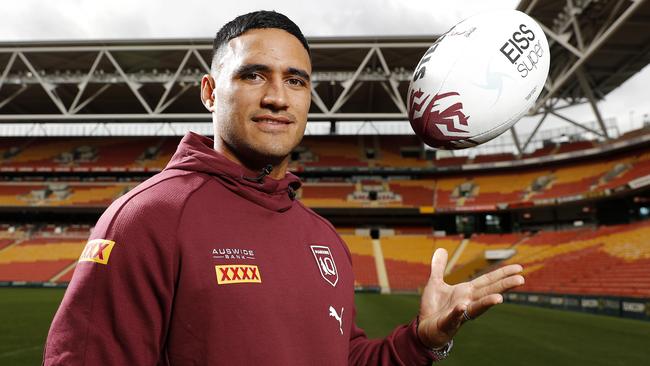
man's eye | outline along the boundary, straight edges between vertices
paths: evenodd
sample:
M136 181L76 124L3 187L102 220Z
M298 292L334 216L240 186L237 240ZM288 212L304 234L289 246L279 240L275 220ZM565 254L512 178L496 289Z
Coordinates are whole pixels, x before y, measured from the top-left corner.
M297 86L305 86L306 84L306 82L301 79L296 78L292 78L287 80L290 85Z
M247 80L259 80L261 79L261 75L254 73L250 73L252 74L246 74L242 76L242 79Z

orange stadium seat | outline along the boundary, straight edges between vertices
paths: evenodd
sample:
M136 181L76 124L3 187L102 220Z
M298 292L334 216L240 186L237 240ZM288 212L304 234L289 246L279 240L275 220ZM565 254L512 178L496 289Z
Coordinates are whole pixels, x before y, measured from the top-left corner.
M33 195L32 192L46 189L48 185L44 184L39 185L12 183L0 183L0 206L42 206L46 207L59 206L86 206L107 207L113 201L130 189L134 187L137 183L67 183L66 197L59 197L52 193L46 197L38 197Z
M511 234L475 234L470 238L459 256L450 272L450 276L457 281L465 280L474 273L481 269L487 264L485 257L486 250L510 249L524 238L524 234L513 233ZM457 271L462 271L463 275L458 278Z
M536 252L520 253L507 262L524 263L527 283L516 291L604 295L644 297L650 294L650 246L646 239L650 233L650 223L642 222L636 224L605 226L592 230L573 231L569 235L565 233L557 236L555 240Z
M338 231L342 238L346 243L351 253L355 280L355 286L368 287L379 287L379 282L377 278L377 271L372 246L371 238L368 236L359 236L348 233L345 234Z
M0 281L31 281L48 282L52 280L62 281L58 277L72 270L86 242L87 232L70 235L55 235L46 237L36 236L24 240L20 240L10 246L0 249Z
M0 159L0 169L8 170L9 166L19 170L29 169L37 171L119 171L132 170L137 171L151 167L153 171L161 170L166 164L175 150L179 141L178 137L163 138L149 137L113 137L109 139L94 137L86 137L82 138L46 138L24 139L4 139L0 146L0 157L11 147L21 147L21 152L7 159ZM59 159L62 154L69 153L80 146L87 146L94 151L94 157L89 161L63 161ZM147 147L161 145L160 152L155 159L145 160L139 160Z
M435 185L435 191L433 204L435 208L440 209L455 209L458 203L458 198L453 197L453 193L456 188L461 184L468 180L464 177L447 177L436 180Z
M320 136L306 136L300 145L308 149L315 155L317 161L304 163L305 166L350 167L368 166L367 160L363 162L361 149L358 142L359 136L338 136L334 139Z
M414 135L391 135L387 136L373 136L377 141L380 148L379 157L375 160L375 166L386 167L426 167L431 166L431 161L417 157L404 157L402 153L403 149L407 148L413 151L415 151L423 149L421 140Z
M592 148L594 146L594 142L592 141L575 141L577 142L572 142L560 144L557 150L555 150L555 154L564 153Z
M602 184L599 188L603 190L608 189L615 189L615 188L627 185L627 183L635 179L649 175L650 175L650 159L643 160L645 156L641 155L635 162L634 160L632 167L611 181L605 184Z
M386 237L381 238L381 245L384 256L386 268L391 289L394 291L407 291L417 290L424 286L430 274L431 262L432 255L436 248L441 247L445 248L450 254L454 253L461 241L460 237L452 236L444 237L440 238L429 235L398 235L400 236Z
M311 207L356 207L361 205L358 203L347 201L348 196L354 192L355 188L354 184L346 182L334 183L304 183L299 190L299 195L304 204Z
M549 145L538 149L529 154L525 155L526 158L531 158L544 156L549 155L555 152L558 148L558 146L554 145Z
M171 137L167 137L160 140L157 140L148 146L159 146L158 153L152 159L140 160L136 164L148 171L161 171L167 164L175 152L180 139Z
M433 206L434 180L389 180L391 190L402 197L402 207L410 207Z
M459 166L467 163L468 157L466 156L457 156L453 157L449 157L437 159L433 161L433 165L436 166L442 167L453 166Z
M510 153L502 153L498 154L494 154L478 155L472 160L472 163L483 163L503 161L511 161L515 159L515 158L514 154Z
M0 250L10 245L14 244L15 240L11 238L0 238Z
M63 153L71 150L78 146L83 144L83 140L76 138L69 139L49 138L30 139L24 146L21 152L10 159L3 161L2 166L24 167L28 166L33 168L46 167L52 168L58 165L54 160Z
M552 173L554 177L550 184L545 190L533 194L531 200L539 200L572 196L577 196L585 194L591 191L597 184L599 179L619 162L619 160L576 164L570 166L557 169Z

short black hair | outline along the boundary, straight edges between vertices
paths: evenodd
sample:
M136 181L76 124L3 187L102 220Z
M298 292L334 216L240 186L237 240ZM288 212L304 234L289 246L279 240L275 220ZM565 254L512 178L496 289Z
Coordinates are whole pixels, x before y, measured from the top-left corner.
M295 23L286 16L280 13L273 11L264 11L262 10L248 13L237 17L224 25L216 34L213 43L213 47L211 61L213 65L216 56L221 47L233 39L252 29L261 29L274 28L283 30L291 34L296 37L311 56L310 49L307 41L300 29Z

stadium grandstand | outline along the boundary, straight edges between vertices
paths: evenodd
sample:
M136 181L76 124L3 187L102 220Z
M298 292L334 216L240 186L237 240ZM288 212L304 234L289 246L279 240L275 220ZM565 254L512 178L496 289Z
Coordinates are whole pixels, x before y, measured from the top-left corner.
M650 125L621 133L615 119L605 119L598 110L598 101L646 66L650 58L650 37L647 29L650 7L648 1L522 1L517 7L538 20L549 38L553 62L547 86L529 115L539 120L531 131L513 130L489 144L454 154L427 149L413 133L407 121L404 97L415 64L436 37L310 38L314 68L311 110L305 138L291 155L290 170L302 178L301 201L331 221L349 246L353 259L357 290L383 293L420 292L429 274L431 253L441 246L450 253L445 275L450 284L468 280L506 263L523 263L527 284L507 296L508 301L650 319L650 141ZM186 130L212 136L211 120L199 101L199 80L208 69L211 39L188 40L40 42L0 43L0 286L66 286L93 224L110 203L164 168ZM562 110L581 104L591 105L595 123L581 123L566 116ZM543 129L544 122L551 117L565 121L568 127Z

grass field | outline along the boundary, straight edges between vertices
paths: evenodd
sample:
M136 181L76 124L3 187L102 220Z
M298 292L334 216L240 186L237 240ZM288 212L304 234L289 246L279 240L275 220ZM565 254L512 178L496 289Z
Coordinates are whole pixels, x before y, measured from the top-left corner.
M587 366L650 365L650 322L639 321L507 304L503 304L491 310L481 318L466 324L455 339L455 347L450 358L439 365L460 365L539 366L583 365ZM42 347L50 322L63 294L63 289L18 289L0 288L0 365L39 365L41 361ZM418 296L402 295L385 296L372 294L358 294L357 299L358 317L357 322L372 337L383 337L396 325L410 320L416 313L419 300Z

